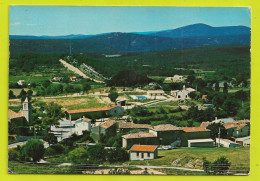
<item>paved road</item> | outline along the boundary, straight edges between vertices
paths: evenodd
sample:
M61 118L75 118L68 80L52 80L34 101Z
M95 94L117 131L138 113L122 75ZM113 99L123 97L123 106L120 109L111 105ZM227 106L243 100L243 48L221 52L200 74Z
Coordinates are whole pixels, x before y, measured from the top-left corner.
M83 77L84 78L88 78L96 82L101 83L105 83L102 81L91 78L85 74L77 68L72 65L61 59L59 61L67 68L73 72Z

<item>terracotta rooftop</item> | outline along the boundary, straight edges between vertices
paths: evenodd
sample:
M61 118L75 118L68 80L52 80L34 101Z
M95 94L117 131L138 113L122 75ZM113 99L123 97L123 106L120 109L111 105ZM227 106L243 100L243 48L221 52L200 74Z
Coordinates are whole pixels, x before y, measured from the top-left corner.
M155 131L169 131L182 130L182 128L181 127L177 127L170 124L161 124L163 125L158 125L153 127Z
M198 127L182 127L183 131L186 132L198 132L211 131L209 130L204 128Z
M84 118L81 118L75 121L80 121L83 120L81 121L91 122L91 119L83 117Z
M250 120L237 120L239 121L235 121L240 124L246 123L250 123Z
M116 123L117 122L113 120L109 120L109 121L103 123L99 126L106 129L110 127Z
M205 99L207 96L208 95L201 95L203 96L201 97Z
M202 122L200 126L202 128L206 129L207 127L208 126L212 123L208 122Z
M8 112L8 118L11 119L23 117L22 112L19 112L17 113L9 109Z
M235 127L237 127L237 131L238 130L248 125L245 124L240 124Z
M154 137L158 137L156 135L152 133L147 133L142 132L138 133L134 133L121 136L126 139L135 138L145 138Z
M136 129L141 128L139 129L143 128L147 128L148 129L152 127L148 124L136 124L128 122L126 123L121 123L119 124L119 128L138 128Z
M237 127L237 124L233 122L229 122L225 124L224 123L224 127L227 129Z
M136 145L138 144L134 145L130 148L129 152L130 151L137 151L150 152L154 152L155 150L158 146L156 145Z
M114 105L107 107L96 108L82 109L72 110L68 110L66 111L70 114L78 113L91 112L102 111L106 111L111 109L117 106L115 105Z

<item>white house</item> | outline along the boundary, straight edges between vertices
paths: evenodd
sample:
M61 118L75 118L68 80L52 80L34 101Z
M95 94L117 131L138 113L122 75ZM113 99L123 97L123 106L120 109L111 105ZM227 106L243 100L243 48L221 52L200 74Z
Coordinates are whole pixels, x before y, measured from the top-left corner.
M171 91L171 95L177 98L178 99L189 99L190 97L189 98L189 93L192 92L196 91L195 89L189 88L187 88L186 90L185 85L183 85L183 89L181 90L175 90Z
M234 141L242 146L250 146L250 136L246 136L248 137L244 137L238 138Z
M147 96L145 96L149 99L165 99L165 95L164 97L165 92L162 90L148 90L147 92Z
M27 82L24 80L20 80L16 83L21 86L25 84Z
M240 147L240 144L237 143L227 139L217 138L216 139L216 145L220 147Z
M173 77L169 77L165 78L165 81L180 82L184 81L184 77L180 75L174 75Z
M155 159L158 155L158 148L157 150L158 146L156 145L140 145L136 144L132 146L129 150L130 161L131 160L142 160Z
M74 127L73 132L77 134L78 135L82 135L83 133L83 131L87 131L91 132L91 120L87 118L83 118L85 117L81 118L75 121L75 129Z

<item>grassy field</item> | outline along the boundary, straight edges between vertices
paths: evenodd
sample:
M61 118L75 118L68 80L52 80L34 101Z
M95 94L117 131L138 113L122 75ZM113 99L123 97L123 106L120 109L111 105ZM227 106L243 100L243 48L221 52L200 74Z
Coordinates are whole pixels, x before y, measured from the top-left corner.
M51 80L51 77L47 76L9 76L9 83L16 83L20 80L24 80L27 82L25 83L34 82L38 82L36 83L42 82L46 80Z
M78 109L91 108L104 107L109 105L110 104L104 101L103 100L101 96L80 96L78 97L63 97L59 98L41 99L41 100L48 103L49 102L54 102L66 108L71 110Z
M144 165L167 166L172 166L173 161L178 160L176 159L182 158L178 166L182 167L186 167L189 161L192 160L199 160L201 161L203 157L212 162L221 156L225 156L231 163L230 171L235 173L236 172L245 171L249 170L250 164L250 149L247 147L242 147L240 148L182 148L170 150L159 150L158 153L159 158L153 160L139 161L128 161L127 163L131 164L132 165ZM199 165L197 168L201 168Z

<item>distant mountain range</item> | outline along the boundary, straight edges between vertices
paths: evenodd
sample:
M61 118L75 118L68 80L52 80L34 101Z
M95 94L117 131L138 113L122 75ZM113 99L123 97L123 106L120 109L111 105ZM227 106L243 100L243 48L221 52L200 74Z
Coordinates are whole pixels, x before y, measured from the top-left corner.
M141 52L164 50L187 48L201 46L225 45L230 44L235 44L250 45L251 33L251 29L245 26L236 26L214 27L204 24L194 24L175 29L162 31L139 32L125 33L120 32L106 33L95 35L77 35L53 36L38 36L10 35L10 53L40 53L44 54L55 53L68 53L71 40L72 50L73 53L86 53L119 54Z

